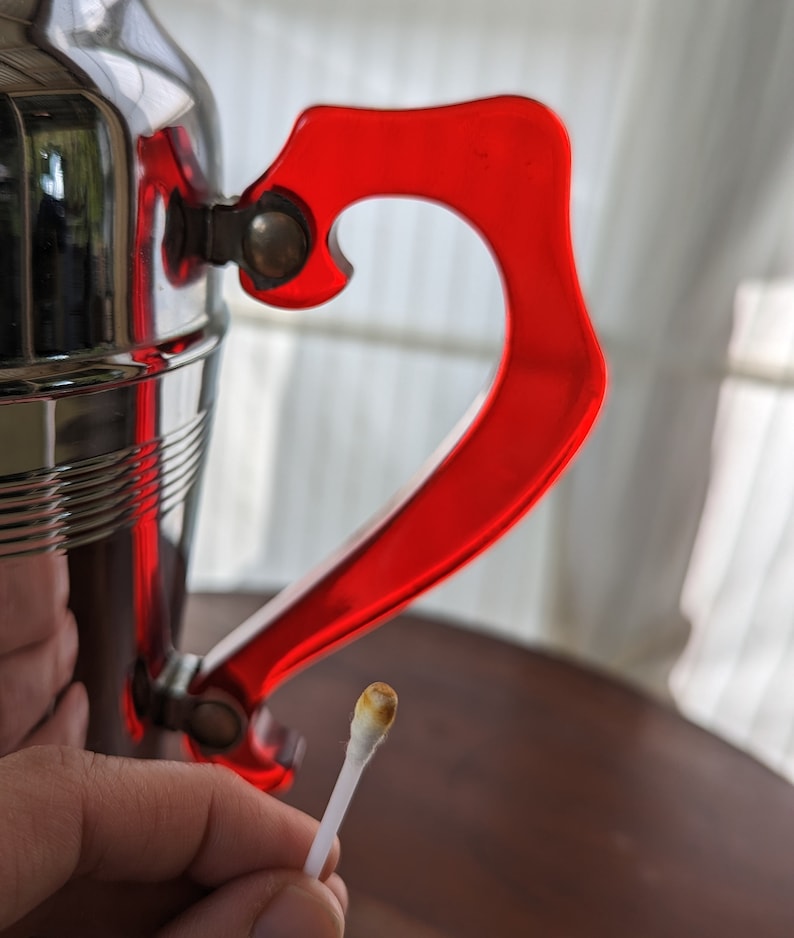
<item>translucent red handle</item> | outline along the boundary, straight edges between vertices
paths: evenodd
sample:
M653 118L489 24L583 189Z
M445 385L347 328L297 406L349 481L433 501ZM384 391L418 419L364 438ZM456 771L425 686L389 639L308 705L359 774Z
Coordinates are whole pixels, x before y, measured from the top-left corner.
M480 232L494 255L502 275L507 319L503 357L483 405L450 448L438 454L422 481L336 557L287 590L207 655L190 691L200 693L214 688L230 694L252 716L266 696L292 672L389 616L490 545L544 493L582 443L599 409L605 389L605 367L579 291L569 235L569 147L564 127L545 106L519 97L501 97L441 108L392 112L318 106L303 114L274 166L243 195L244 205L272 189L300 205L308 220L312 241L309 259L296 279L274 290L259 292L244 273L243 287L264 302L289 307L313 306L335 296L346 283L350 270L335 246L332 227L344 208L367 197L403 195L427 198L457 211ZM288 772L250 731L239 748L214 757L265 788L281 784Z

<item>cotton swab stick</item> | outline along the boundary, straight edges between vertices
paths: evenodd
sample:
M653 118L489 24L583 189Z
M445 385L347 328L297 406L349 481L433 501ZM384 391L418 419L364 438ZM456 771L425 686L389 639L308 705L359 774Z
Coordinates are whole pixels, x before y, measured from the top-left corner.
M396 716L398 698L396 693L388 684L377 682L367 687L356 702L345 759L304 866L304 872L315 879L319 876L354 793L364 768L376 749L384 739Z

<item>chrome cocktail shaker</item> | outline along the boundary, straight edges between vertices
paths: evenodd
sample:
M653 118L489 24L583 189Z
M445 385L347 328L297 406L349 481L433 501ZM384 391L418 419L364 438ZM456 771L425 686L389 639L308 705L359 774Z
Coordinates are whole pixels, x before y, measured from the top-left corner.
M234 202L220 196L215 112L208 86L138 0L0 0L0 628L26 629L3 614L3 584L36 591L65 581L80 635L75 677L87 685L91 714L87 746L118 754L157 755L163 729L183 732L193 756L223 762L263 789L288 784L300 752L297 735L281 728L266 707L269 693L298 669L382 621L494 542L544 493L571 459L595 419L605 390L604 364L577 285L568 221L570 158L567 136L558 119L538 102L511 96L414 111L381 111L329 106L305 110L274 164ZM343 290L351 271L333 236L337 217L356 201L377 196L415 196L448 207L473 225L490 248L503 279L506 321L503 354L488 390L411 486L340 551L249 619L202 658L178 650L177 641L199 479L211 421L219 349L226 323L216 266L236 262L244 290L261 301L289 308L316 306Z

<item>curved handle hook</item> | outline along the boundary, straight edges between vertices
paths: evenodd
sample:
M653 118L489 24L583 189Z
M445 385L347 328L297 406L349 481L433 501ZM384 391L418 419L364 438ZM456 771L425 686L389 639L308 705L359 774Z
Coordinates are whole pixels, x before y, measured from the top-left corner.
M605 391L605 367L578 286L569 234L569 144L562 124L545 106L521 97L502 97L433 109L390 112L328 107L305 111L273 167L246 192L241 203L252 203L271 190L298 203L309 223L312 248L298 277L276 289L258 291L246 273L240 274L245 290L267 303L294 308L323 303L343 289L351 270L334 243L333 226L342 210L370 196L418 196L451 207L477 229L493 253L501 273L505 298L506 330L502 358L483 405L455 439L439 451L421 481L337 555L281 594L227 637L204 658L190 692L220 691L235 698L255 726L263 699L290 674L391 615L493 543L548 489L583 441L596 417ZM273 788L288 779L291 770L250 730L233 752L207 756L194 745L195 756L224 762L260 786Z

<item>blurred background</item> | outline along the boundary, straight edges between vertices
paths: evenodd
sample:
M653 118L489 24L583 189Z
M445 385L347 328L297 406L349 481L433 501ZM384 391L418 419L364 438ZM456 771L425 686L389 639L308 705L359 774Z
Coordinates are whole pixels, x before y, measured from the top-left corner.
M557 650L621 675L794 779L794 5L785 0L598 0L152 0L153 9L205 74L218 101L224 146L226 195L239 194L275 158L300 111L315 102L390 107L426 106L506 92L525 94L553 107L567 125L573 148L572 224L576 257L585 297L611 371L607 403L590 441L554 491L489 553L420 601L422 611L523 644ZM321 309L286 313L258 305L240 292L233 270L226 273L231 322L191 577L195 590L273 590L298 577L331 551L416 472L486 384L500 355L503 307L498 276L486 248L465 224L442 209L413 201L381 200L356 205L341 220L340 242L357 271L349 289Z

